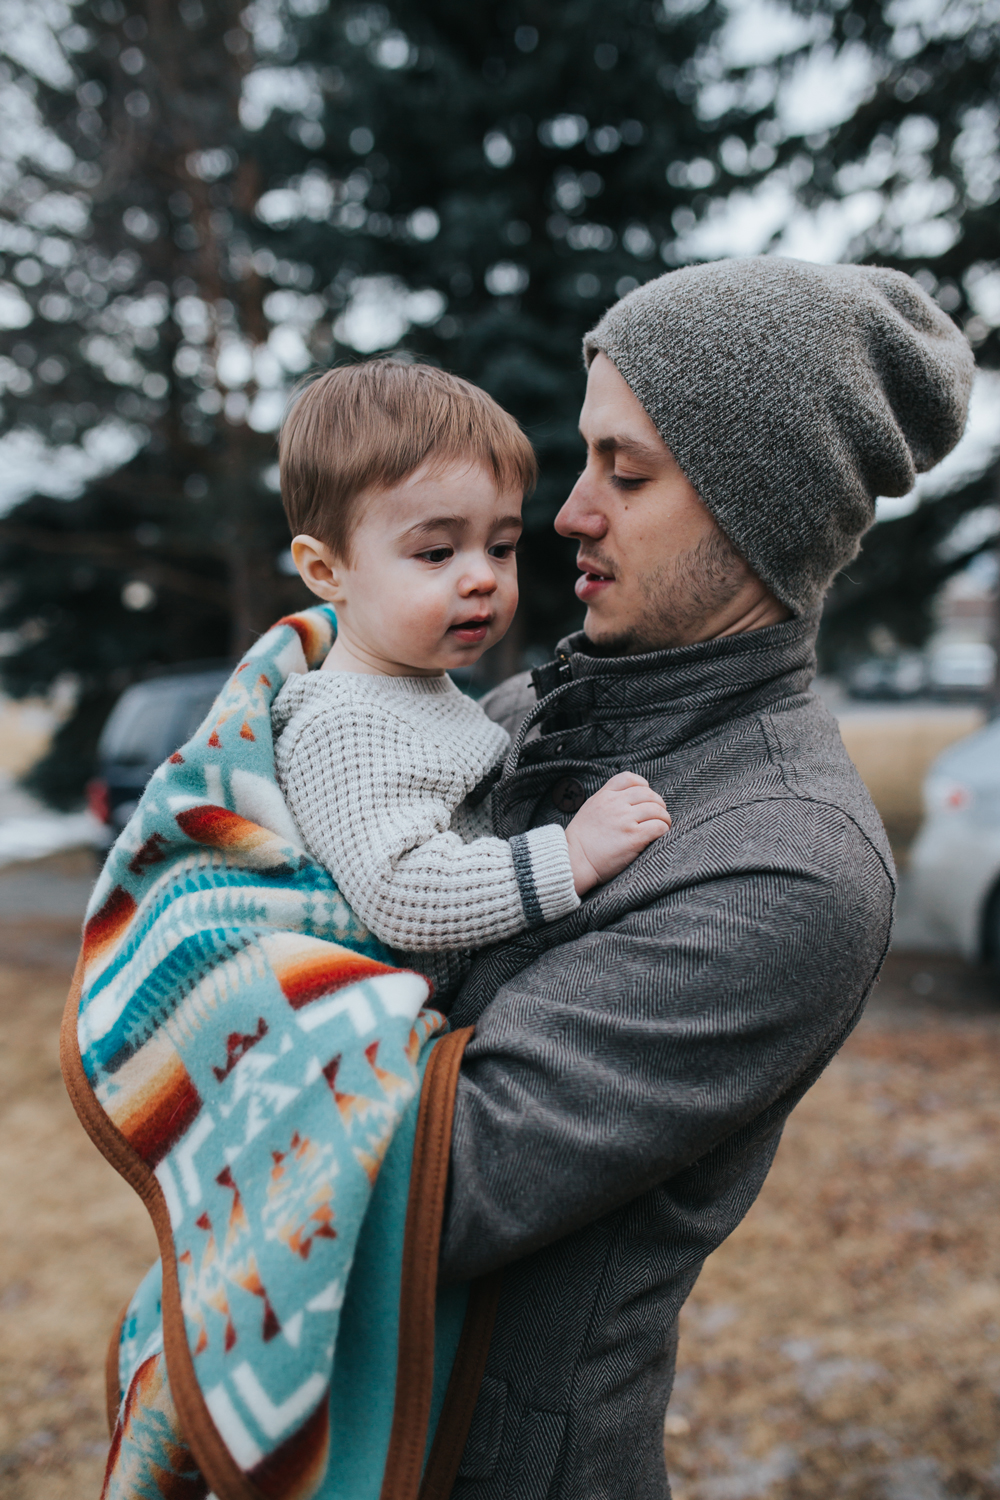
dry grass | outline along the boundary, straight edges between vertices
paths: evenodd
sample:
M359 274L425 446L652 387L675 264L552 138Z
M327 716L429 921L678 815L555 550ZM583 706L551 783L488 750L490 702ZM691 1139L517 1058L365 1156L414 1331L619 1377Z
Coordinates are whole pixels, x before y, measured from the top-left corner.
M1000 1242L996 1233L1000 1146L1000 1008L988 985L949 960L894 958L869 1017L793 1116L764 1192L738 1232L709 1260L683 1316L678 1382L667 1423L667 1452L676 1500L847 1500L944 1500L950 1497L1000 1498ZM930 988L938 1004L921 1006L913 994Z
M947 747L982 727L985 715L979 707L967 705L874 705L867 706L853 705L840 716L840 730L846 748L865 782L886 827L897 859L902 863L923 817L922 783L933 760Z
M107 1445L103 1387L103 1355L116 1314L156 1253L153 1235L138 1199L96 1152L80 1128L63 1088L58 1066L58 1026L69 977L64 968L2 966L0 970L0 1394L0 1494L7 1500L86 1500L99 1494ZM47 945L64 949L69 936L62 924L21 923L13 938L39 952Z
M57 718L51 707L42 700L34 699L19 702L0 696L0 771L16 777L22 774L44 754L48 747Z
M931 1500L1000 1498L1000 1251L995 1233L1000 1150L1000 1011L975 974L927 959L894 960L878 1006L793 1117L764 1194L739 1231L709 1262L684 1315L678 1387L668 1421L668 1456L677 1500ZM0 1090L0 1493L4 1500L87 1500L98 1495L106 1445L102 1383L103 1350L116 1313L156 1252L143 1209L86 1140L63 1093L57 1065L57 1029L68 975L44 956L68 952L73 925L33 922L0 927ZM917 1000L910 985L923 992L937 979L928 1003Z

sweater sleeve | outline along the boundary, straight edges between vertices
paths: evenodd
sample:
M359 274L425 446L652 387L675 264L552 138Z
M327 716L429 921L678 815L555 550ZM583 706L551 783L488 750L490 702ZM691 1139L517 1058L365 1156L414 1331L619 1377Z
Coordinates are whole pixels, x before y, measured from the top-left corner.
M442 748L390 714L352 707L308 720L283 763L284 795L311 853L329 869L358 917L388 946L415 953L485 946L560 917L579 906L564 831L555 825L505 839L484 836L466 843L448 826L467 789Z

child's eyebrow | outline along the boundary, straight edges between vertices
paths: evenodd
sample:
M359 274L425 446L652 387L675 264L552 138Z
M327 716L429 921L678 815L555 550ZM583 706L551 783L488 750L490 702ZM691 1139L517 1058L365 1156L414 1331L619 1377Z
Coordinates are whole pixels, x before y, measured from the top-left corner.
M401 534L404 538L415 537L443 530L464 530L468 524L467 518L453 515L430 518L416 523Z
M414 538L442 531L461 531L467 529L469 522L467 517L451 515L432 518L418 522L402 533L402 538ZM521 516L512 514L495 518L492 523L492 531L510 528L520 528L524 525Z

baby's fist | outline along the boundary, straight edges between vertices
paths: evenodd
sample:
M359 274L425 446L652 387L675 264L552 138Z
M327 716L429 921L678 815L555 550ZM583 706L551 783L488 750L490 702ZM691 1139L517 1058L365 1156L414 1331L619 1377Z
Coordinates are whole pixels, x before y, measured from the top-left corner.
M672 822L663 801L643 777L624 771L611 779L586 801L565 830L576 891L580 895L617 875L649 844L669 831Z

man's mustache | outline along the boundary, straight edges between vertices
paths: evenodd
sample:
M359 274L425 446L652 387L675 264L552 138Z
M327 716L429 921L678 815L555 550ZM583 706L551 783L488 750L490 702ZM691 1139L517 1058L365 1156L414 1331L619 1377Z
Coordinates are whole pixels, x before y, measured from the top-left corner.
M611 576L617 576L617 564L608 554L592 549L584 551L582 547L577 556L577 568L585 572L589 571L605 573Z

